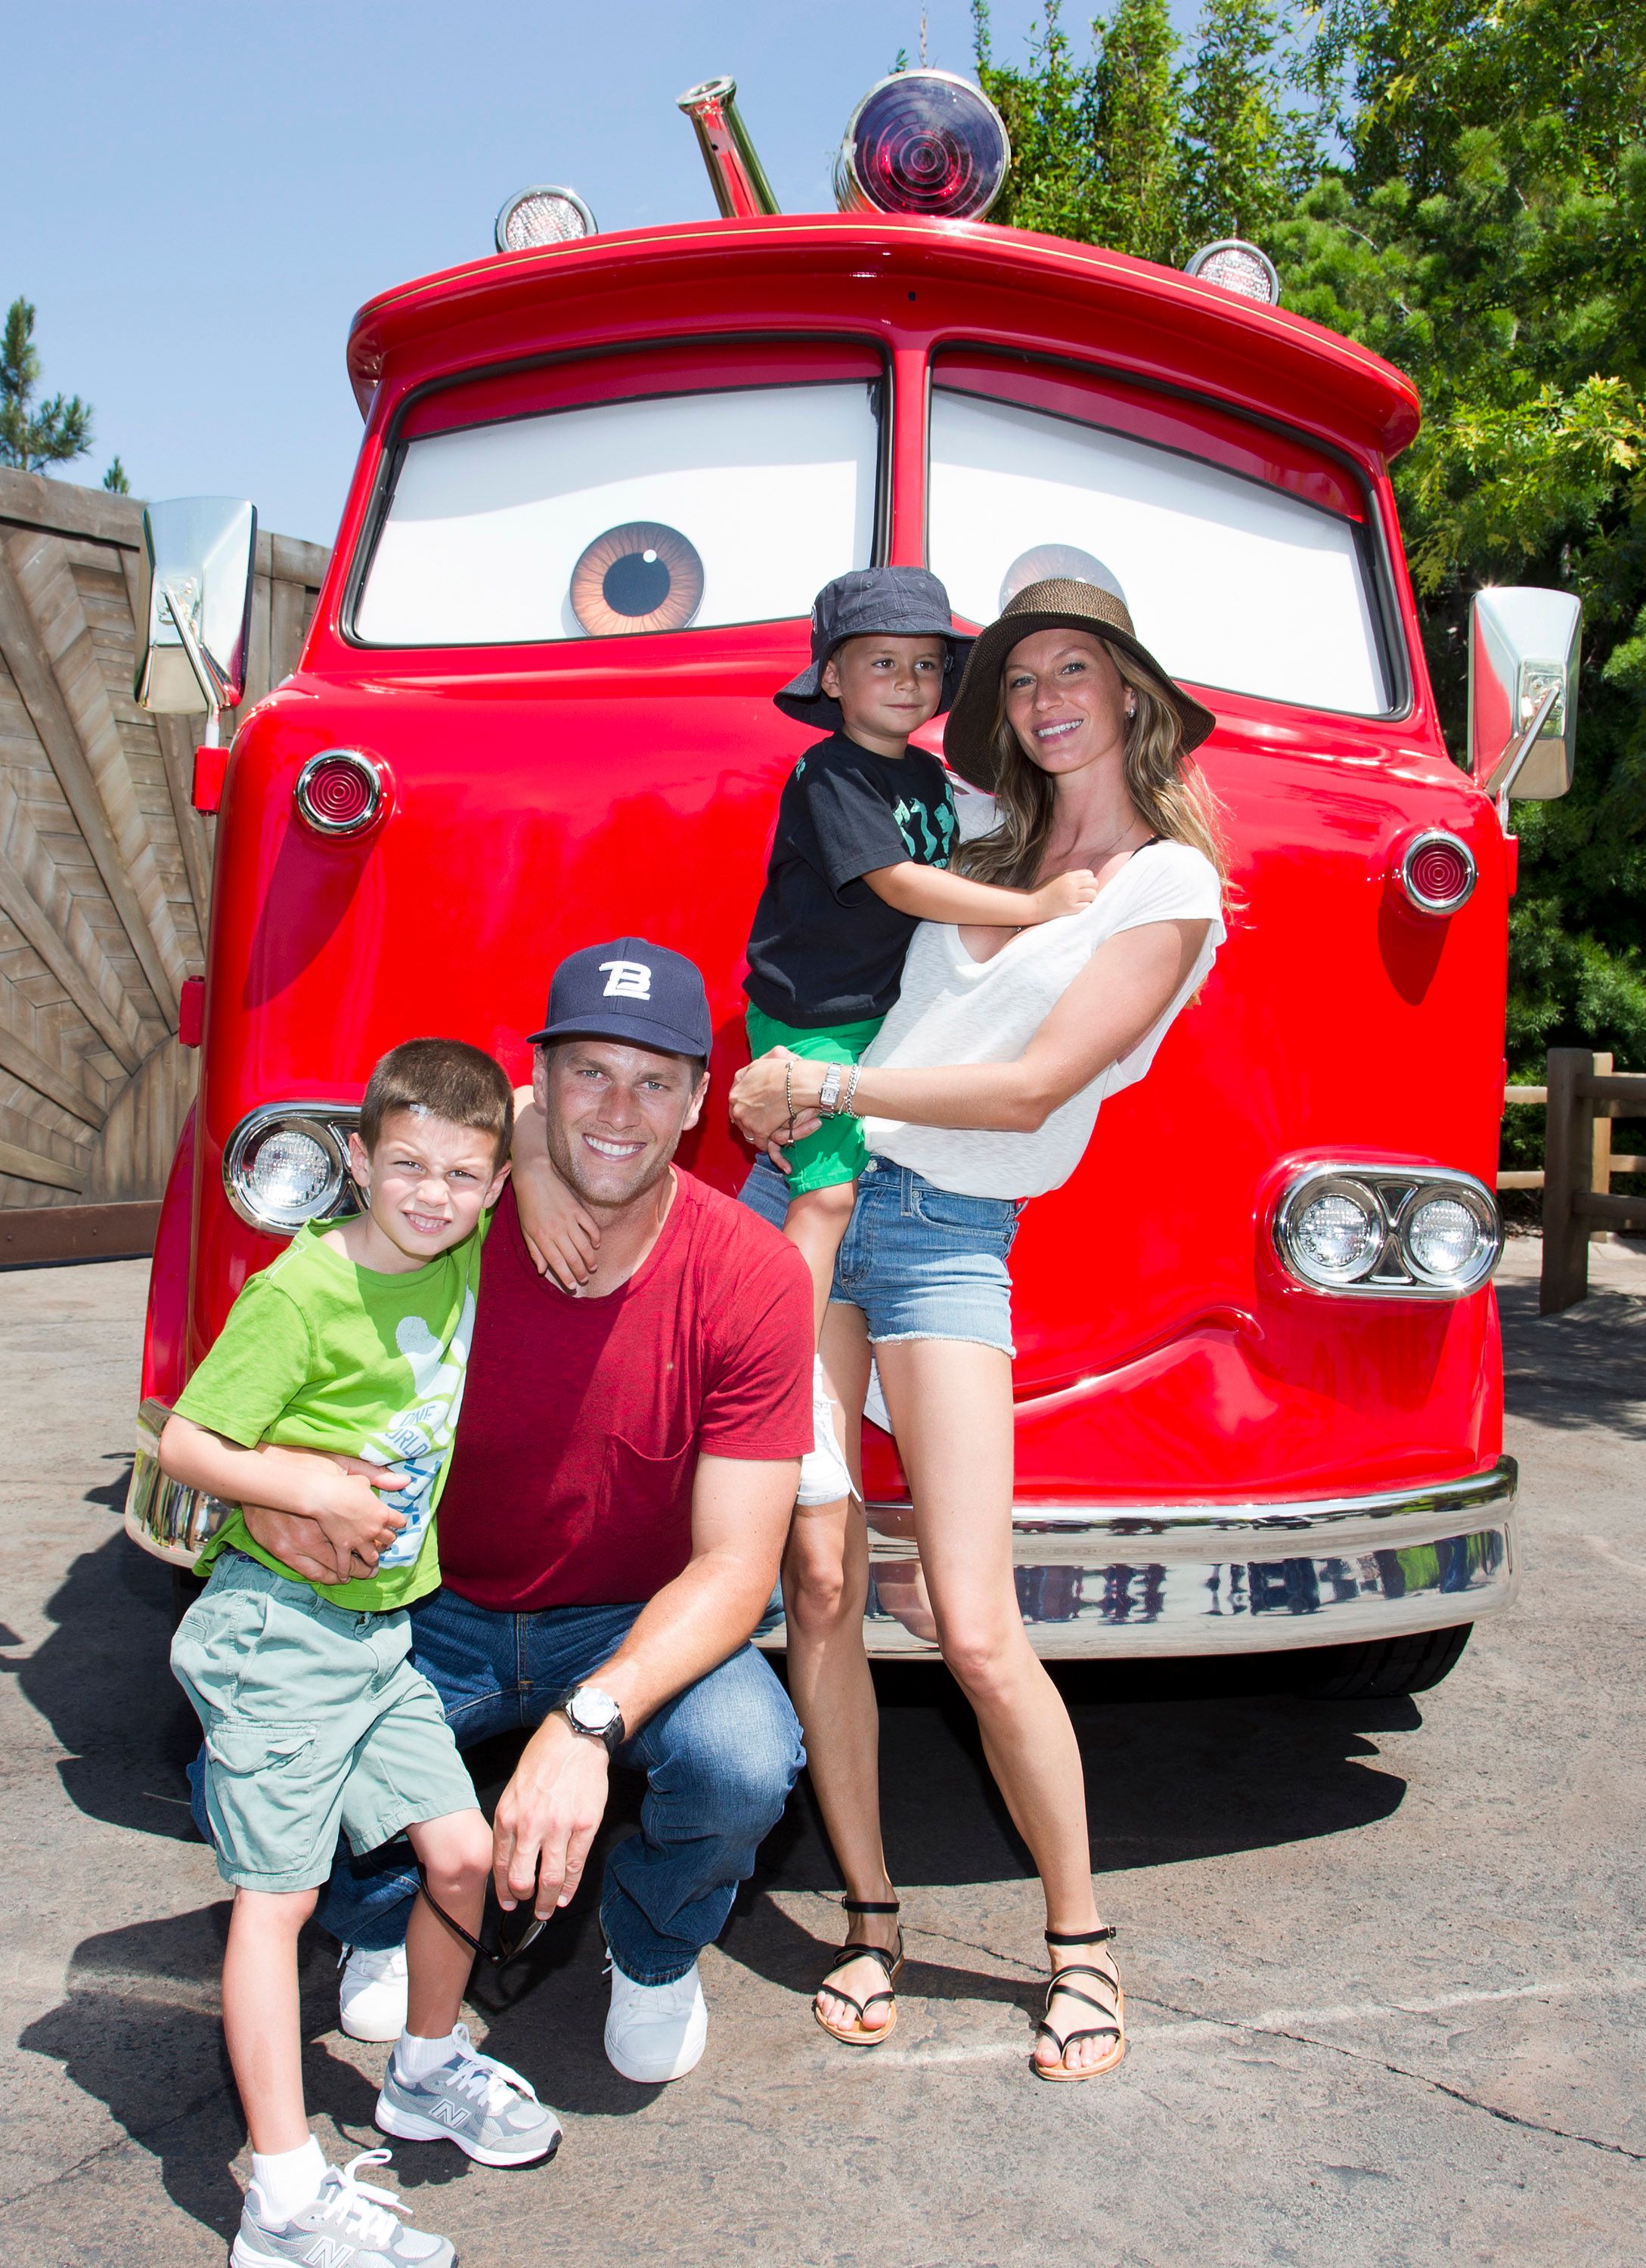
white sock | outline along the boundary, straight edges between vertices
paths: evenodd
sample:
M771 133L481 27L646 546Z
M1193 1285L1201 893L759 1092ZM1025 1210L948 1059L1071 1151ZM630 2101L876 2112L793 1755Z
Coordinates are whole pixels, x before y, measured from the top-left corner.
M415 2083L439 2068L458 2053L458 2043L454 2031L439 2038L423 2038L403 2030L394 2051L394 2059L397 2075L407 2083Z
M267 2218L277 2226L291 2220L315 2199L328 2168L321 2146L312 2133L303 2145L291 2151L267 2154L252 2153L252 2179L260 2192Z

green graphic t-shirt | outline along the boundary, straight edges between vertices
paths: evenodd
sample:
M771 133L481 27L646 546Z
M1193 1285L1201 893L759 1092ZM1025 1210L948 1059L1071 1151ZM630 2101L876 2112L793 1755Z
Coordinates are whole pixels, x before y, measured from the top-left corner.
M409 1473L408 1485L383 1499L407 1520L372 1576L312 1588L336 1605L356 1610L388 1610L420 1597L439 1586L433 1517L450 1459L473 1329L485 1220L473 1235L423 1267L398 1275L366 1270L326 1243L323 1226L307 1224L277 1259L243 1285L220 1335L175 1404L179 1415L245 1447L268 1443L345 1454ZM201 1554L198 1573L229 1544L277 1572L306 1581L253 1540L238 1506Z

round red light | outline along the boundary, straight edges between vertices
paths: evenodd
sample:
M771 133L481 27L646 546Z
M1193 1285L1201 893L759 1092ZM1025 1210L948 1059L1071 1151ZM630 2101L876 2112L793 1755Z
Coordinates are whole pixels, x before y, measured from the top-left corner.
M383 797L381 771L371 759L354 750L330 750L306 762L296 784L295 799L299 815L317 832L329 836L346 836L360 832L376 818Z
M847 129L836 167L836 200L845 210L875 210L939 217L973 218L984 216L1000 193L1010 160L1009 141L999 113L979 88L947 72L926 71L897 72L864 97Z
M1448 914L1458 910L1472 894L1478 875L1474 860L1465 843L1447 831L1436 829L1420 834L1407 845L1400 863L1400 877L1408 897L1421 911L1434 914Z

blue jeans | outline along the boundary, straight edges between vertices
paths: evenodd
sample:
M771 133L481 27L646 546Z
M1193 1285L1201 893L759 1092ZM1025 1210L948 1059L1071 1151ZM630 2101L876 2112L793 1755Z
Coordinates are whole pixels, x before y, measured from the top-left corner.
M669 1983L685 1973L727 1924L738 1885L751 1874L758 1845L778 1820L804 1759L798 1720L776 1676L757 1649L749 1644L661 1708L618 1752L617 1761L647 1778L639 1832L615 1845L606 1866L600 1919L614 1962L625 1977L646 1986ZM644 1603L557 1608L527 1613L491 1612L442 1589L411 1608L413 1662L433 1683L461 1749L504 1731L535 1728L571 1686L594 1675L620 1646ZM418 1882L407 1847L396 1843L359 1859L340 1853L317 1915L321 1926L344 1944L376 1951L402 1943Z

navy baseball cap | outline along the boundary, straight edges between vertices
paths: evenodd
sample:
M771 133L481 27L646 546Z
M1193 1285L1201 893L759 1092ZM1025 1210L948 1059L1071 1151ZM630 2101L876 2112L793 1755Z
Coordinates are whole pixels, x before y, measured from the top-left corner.
M698 967L682 954L631 936L568 954L551 979L545 1027L528 1036L534 1045L569 1036L609 1037L633 1046L706 1059L712 1049L712 1028L705 986Z
M811 617L811 662L772 698L785 714L829 731L840 728L844 721L838 703L822 689L823 666L843 642L857 636L942 637L948 644L939 715L948 708L957 688L961 672L973 641L970 635L955 632L946 586L929 570L911 566L890 566L856 571L834 579L817 594Z

